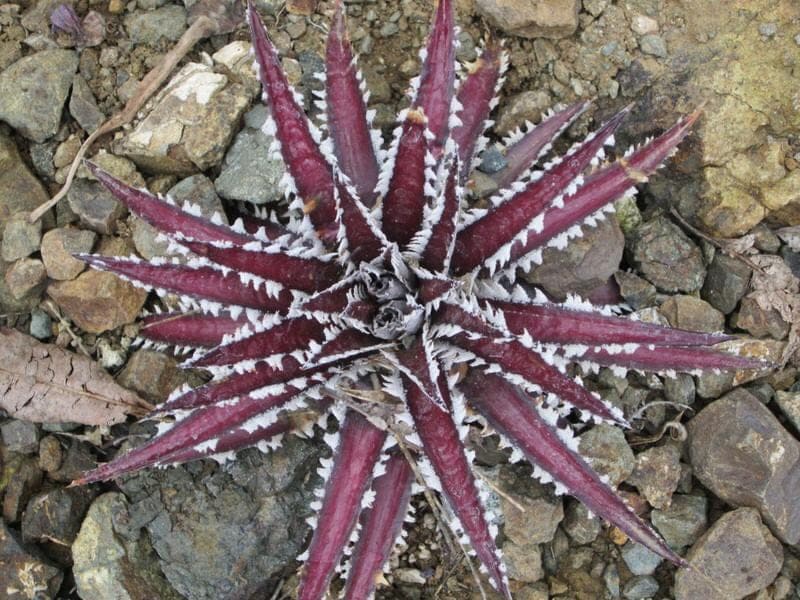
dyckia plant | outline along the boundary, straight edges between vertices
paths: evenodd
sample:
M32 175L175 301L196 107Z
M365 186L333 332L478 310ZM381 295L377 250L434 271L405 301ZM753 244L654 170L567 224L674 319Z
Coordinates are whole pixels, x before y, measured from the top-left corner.
M303 114L302 99L288 84L278 56L252 5L248 15L257 67L271 115L265 126L288 170L284 180L291 203L286 214L240 218L230 227L125 184L92 165L92 171L130 210L165 234L187 257L176 261L83 255L86 262L164 294L178 294L183 311L146 316L141 327L145 339L195 349L186 365L208 369L215 377L201 388L177 390L156 412L164 421L151 441L86 474L79 482L104 480L147 467L170 465L209 456L228 459L245 447L273 448L298 422L292 411L311 409L338 422L334 432L324 435L332 454L324 463L310 543L303 556L299 599L322 598L337 570L345 573L344 596L353 599L369 598L403 526L415 481L442 495L451 527L472 550L497 591L509 598L508 583L466 442L467 420L478 419L492 428L518 459L528 459L537 477L574 496L636 541L678 565L684 563L581 458L566 416L627 426L622 412L586 390L569 366L629 368L668 372L761 367L761 363L709 349L727 336L676 330L620 317L572 298L562 305L515 283L516 275L541 261L543 247L561 247L613 210L612 201L627 194L670 155L698 116L692 114L652 141L611 163L602 159L627 108L561 157L541 163L552 143L587 107L582 102L549 116L529 132L512 137L505 148L506 170L499 175L500 190L484 208L469 208L464 191L503 79L504 59L500 46L490 42L457 82L452 0L439 0L419 75L411 84L409 109L402 111L387 150L371 126L370 111L345 28L342 4L338 1L328 37L319 129Z

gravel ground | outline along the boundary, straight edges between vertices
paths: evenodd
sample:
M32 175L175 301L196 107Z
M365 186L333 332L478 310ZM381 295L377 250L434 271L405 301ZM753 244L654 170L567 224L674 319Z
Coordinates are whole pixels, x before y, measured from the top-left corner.
M695 568L678 572L591 515L576 502L535 481L526 466L511 465L495 439L471 431L481 477L490 484L516 599L676 598L780 600L800 597L800 442L797 328L800 318L800 173L800 8L790 0L733 1L710 12L706 3L650 0L458 0L459 60L470 62L487 34L505 38L511 64L495 120L499 137L557 105L594 97L594 105L566 132L561 151L629 102L635 106L617 138L620 149L664 130L679 116L704 104L704 117L670 162L607 222L562 251L546 251L544 264L526 277L557 298L573 292L598 299L614 292L643 315L686 329L736 332L751 355L785 359L785 366L753 380L741 374L681 375L673 379L604 371L586 378L587 386L623 409L635 426L630 432L602 426L580 430L582 452ZM53 35L49 26L55 0L23 0L0 7L0 324L97 361L117 382L151 403L163 400L176 385L202 382L204 374L177 369L178 359L167 353L134 348L137 314L154 299L111 276L87 271L69 254L88 251L151 258L167 251L149 226L128 213L80 169L69 194L34 226L25 217L61 187L82 141L135 95L137 83L163 61L199 10L190 0L77 0L73 5L81 25ZM297 581L295 558L308 535L304 524L323 446L319 439L294 439L272 455L248 450L224 468L210 461L127 477L118 484L65 488L77 474L152 433L147 423L93 427L66 422L32 424L0 413L0 598L185 598L194 599L292 597ZM97 141L87 155L124 180L197 203L204 214L229 211L241 200L268 207L281 199L275 188L284 167L267 156L268 141L260 129L265 117L246 53L247 33L242 26L198 42L170 76L167 88L145 104L131 124ZM391 132L428 27L430 7L422 0L348 2L352 42L359 52L378 126ZM380 598L480 598L480 590L462 553L439 532L435 515L421 497L415 500L417 519L393 557ZM281 52L288 77L310 104L332 3L294 1L260 0L255 2ZM491 173L502 167L503 155L490 143L473 178L475 197L492 193ZM182 90L213 89L211 101Z

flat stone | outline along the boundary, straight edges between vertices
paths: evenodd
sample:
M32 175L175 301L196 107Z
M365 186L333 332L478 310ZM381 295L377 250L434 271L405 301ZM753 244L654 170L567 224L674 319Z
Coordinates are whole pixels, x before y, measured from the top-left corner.
M733 311L747 290L752 272L750 268L741 261L726 255L718 251L708 268L707 275L701 291L701 297L723 313L728 314Z
M510 35L528 38L549 38L554 39L570 36L575 32L578 26L578 15L580 8L580 2L573 0L545 0L533 3L522 0L477 0L475 8L478 13L485 18L494 26Z
M256 204L264 204L282 201L283 197L280 181L286 171L282 159L272 157L269 147L274 138L263 133L261 129L268 114L267 107L258 104L245 115L246 127L238 133L225 157L219 177L215 181L216 189L221 196L229 200L247 201Z
M61 281L75 279L86 267L86 263L72 256L74 254L91 252L98 234L91 231L68 227L53 229L47 232L42 239L41 254L48 276L52 279Z
M49 196L40 182L29 170L21 158L13 141L8 137L0 133L0 230L3 230L11 215L20 212L29 212L48 200Z
M35 458L24 457L20 460L16 461L9 473L7 464L3 473L4 479L7 483L4 491L2 511L3 520L7 523L15 523L19 521L30 497L40 488L42 481L42 473Z
M683 295L670 296L661 306L660 311L667 319L672 327L693 331L708 332L723 332L725 320L723 314L705 301L693 296Z
M166 600L178 600L182 597L168 584L159 568L156 555L145 539L127 540L115 530L115 523L129 518L127 500L123 494L111 492L98 497L92 504L72 546L74 561L73 570L78 593L83 600L138 600L146 598L156 598Z
M635 459L632 451L628 445L623 433L619 428L610 425L600 424L579 436L580 442L580 453L591 465L595 471L608 477L611 485L616 487L633 472L635 465Z
M91 270L80 274L75 280L51 283L46 291L64 311L71 320L82 329L91 333L100 333L133 322L141 310L147 295L146 290L140 289L110 273Z
M69 564L71 560L69 549L75 539L85 513L96 494L95 488L88 486L71 488L57 488L37 495L28 502L21 524L22 537L25 542L42 544L61 564Z
M4 523L0 522L0 581L3 585L3 597L7 600L26 600L42 598L45 594L49 598L56 598L63 579L63 575L60 569L50 564L39 556L26 549L15 533Z
M17 300L23 301L27 299L31 299L40 295L46 278L46 271L42 262L37 259L25 258L17 261L9 267L4 276L9 293Z
M777 405L796 429L800 430L800 391L777 391L775 395Z
M165 401L171 391L185 382L186 378L182 376L175 360L163 353L149 350L138 350L130 356L127 363L116 379L121 385L138 393L147 400L158 403Z
M694 380L691 375L683 373L678 373L673 377L664 377L664 394L667 400L676 403L684 405L690 405L694 403L696 390Z
M779 340L785 338L790 329L790 324L783 319L779 311L774 308L763 308L759 303L756 295L749 295L742 298L739 308L732 321L733 326L746 331L756 338L769 337Z
M94 96L86 81L80 74L76 74L73 80L69 106L70 114L87 133L91 133L101 125L105 120L105 115L98 107Z
M689 424L690 457L695 476L718 497L734 507L747 506L758 508L766 522L777 536L787 543L794 544L800 541L800 504L796 501L800 494L800 444L778 421L767 408L752 395L740 388L704 408Z
M82 224L96 232L108 235L116 231L118 221L127 213L126 207L120 202L100 183L79 179L75 179L67 195L69 205L73 212L79 217Z
M85 444L81 443L76 440L71 440L66 446L62 456L61 464L56 470L48 471L48 477L52 480L58 482L68 483L76 479L79 475L96 467L98 463ZM59 431L68 431L76 428L75 424L64 423L59 425ZM46 423L43 428L47 427Z
M740 508L723 515L692 547L686 557L692 568L678 570L675 577L675 600L739 600L769 585L779 573L783 562L783 549L780 543L762 523L757 510L750 508Z
M525 91L510 97L502 104L494 129L497 134L505 135L528 122L534 123L539 121L552 104L552 99L546 91L539 90L537 91Z
M61 466L63 459L63 451L58 438L52 435L47 435L39 441L39 465L42 470L49 473L57 471Z
M564 530L574 543L579 545L588 544L594 541L600 533L601 527L601 520L595 515L591 514L584 504L571 498L567 500L567 505L565 511L565 516L562 526Z
M31 224L28 219L28 213L21 212L14 215L7 221L3 230L2 244L0 248L0 255L4 261L11 262L28 256L39 249L41 238L41 220Z
M652 55L661 58L666 58L668 53L666 43L661 36L654 34L646 34L640 40L640 49L646 54Z
M132 42L136 43L153 45L164 40L177 41L186 29L186 10L181 6L169 5L150 11L138 11L127 15L124 19L125 28Z
M542 555L540 545L535 543L519 544L513 541L509 540L502 545L503 559L507 569L507 576L513 580L528 583L532 583L541 580L545 574L542 564Z
M670 506L662 510L656 509L651 512L651 519L652 523L670 547L679 550L694 543L707 528L707 518L708 500L703 496L675 494L672 498Z
M40 51L17 61L0 73L0 119L6 122L22 135L36 142L42 142L56 133L60 124L62 109L66 100L78 63L77 54L71 50L53 49Z
M618 269L624 248L624 237L616 220L607 219L599 222L596 227L584 227L583 236L572 240L565 249L545 248L542 254L542 264L533 268L523 277L529 282L542 288L555 299L564 300L568 294L573 293L586 298L590 297L592 292L605 284Z
M176 74L154 100L152 111L119 143L119 151L141 167L152 172L185 175L219 165L241 118L252 98L252 92L244 85L230 81L224 74L215 72L212 67L197 63L188 63Z
M13 419L0 425L0 435L6 448L11 451L26 454L33 454L38 450L39 442L39 430L35 423Z
M621 549L621 555L629 570L635 575L652 575L664 559L643 545L630 541Z
M638 310L656 305L656 299L657 291L654 285L634 273L630 273L625 271L616 271L614 277L620 289L620 295L634 310Z
M699 247L691 240L675 225L664 217L657 217L639 226L632 242L632 258L639 271L660 290L668 292L692 292L701 288L705 277L705 269Z
M627 600L642 600L654 597L658 591L660 586L654 577L648 575L644 576L636 576L631 579L623 586L622 593L623 597Z
M647 449L636 456L636 467L626 481L636 487L652 507L659 508L669 507L672 495L677 488L681 474L679 449L673 445L664 445Z

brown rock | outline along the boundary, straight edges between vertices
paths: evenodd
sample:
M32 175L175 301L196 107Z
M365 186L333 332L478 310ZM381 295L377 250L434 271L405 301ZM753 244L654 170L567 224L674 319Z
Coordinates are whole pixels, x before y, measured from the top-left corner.
M127 213L126 207L120 202L103 186L99 183L79 179L74 182L66 196L70 207L75 214L79 216L81 223L93 230L103 234L111 234L116 231L117 221Z
M705 301L692 296L680 295L671 297L661 305L660 311L667 319L672 327L693 331L712 332L721 332L724 328L724 315Z
M738 600L769 585L779 573L783 562L783 550L780 543L762 523L757 511L751 508L740 508L724 515L696 542L687 555L690 565L688 569L679 569L675 578L675 600Z
M34 210L40 204L48 200L48 196L41 183L31 173L21 158L13 141L4 135L0 134L0 229L2 229L10 216L17 212Z
M4 469L3 475L8 478L8 483L5 488L3 500L3 520L8 523L14 523L18 522L29 499L40 488L42 481L42 472L39 468L36 459L26 457L19 460Z
M779 311L774 308L763 309L754 296L748 295L742 299L738 312L734 316L732 325L749 333L758 338L766 337L781 340L789 333L790 325L781 316Z
M47 288L47 292L65 312L70 319L83 330L93 333L100 333L131 322L135 319L142 307L147 295L145 290L138 288L110 273L95 271L87 271L74 280L53 283Z
M533 2L526 0L476 0L476 11L496 27L511 35L529 38L560 38L568 36L574 33L578 25L578 14L580 7L580 2L573 0L544 0Z
M689 423L690 445L690 457L695 476L718 497L734 507L749 506L759 509L765 521L776 535L789 544L800 542L800 504L796 501L800 494L800 443L785 429L766 407L751 394L740 388L707 406Z
M22 600L30 598L56 598L64 576L59 569L45 562L25 549L15 533L0 521L0 580L2 587L3 597L9 600Z
M185 380L175 360L163 353L149 350L139 350L130 356L127 364L118 377L119 384L138 393L148 400L156 402L163 402L173 389L182 384Z
M22 300L41 293L41 286L44 282L46 278L45 268L41 261L37 259L24 258L14 263L5 273L5 280L9 293L17 300Z
M677 489L681 474L681 470L679 461L680 452L673 444L651 448L637 455L636 460L636 466L632 474L628 477L627 481L636 487L653 507L663 509L670 505L673 492Z
M49 277L56 280L71 280L78 276L86 267L85 263L73 257L72 254L90 252L97 236L94 232L86 230L80 230L72 228L58 228L47 232L42 239L41 255Z

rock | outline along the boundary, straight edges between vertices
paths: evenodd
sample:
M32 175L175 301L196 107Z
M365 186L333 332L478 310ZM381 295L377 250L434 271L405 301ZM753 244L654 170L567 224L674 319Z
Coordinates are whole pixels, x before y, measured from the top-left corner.
M150 11L135 12L127 15L124 19L125 28L132 43L154 45L162 40L177 41L186 29L186 10L181 6L169 5Z
M30 335L40 340L44 340L52 336L52 320L48 314L42 310L36 309L31 312L31 320L29 330Z
M101 125L105 119L105 115L98 107L94 96L86 81L80 74L76 74L73 80L69 106L70 114L87 133L91 133Z
M564 516L561 498L552 494L548 488L530 477L529 472L523 472L511 467L501 467L494 483L505 494L500 496L500 503L505 525L504 531L507 539L519 546L532 545L551 541L559 524ZM529 514L537 514L537 519L530 519ZM488 471L486 476L493 477ZM519 510L519 505L525 510Z
M252 97L251 92L242 84L233 82L226 76L203 64L189 63L176 74L154 100L152 111L119 143L119 152L127 156L144 169L158 173L171 173L179 175L188 175L198 170L205 170L220 163L235 131L236 125L246 109Z
M716 373L712 371L706 371L695 377L697 393L701 398L717 398L733 387L751 381L768 373L768 369L757 370L747 369L733 372L727 371ZM725 352L731 353L777 364L780 360L785 344L781 342L768 339L762 340L747 338L738 338L717 345L716 349Z
M44 545L48 551L59 563L67 565L71 564L71 557L68 549L72 544L80 528L84 515L96 493L92 487L83 486L72 488L59 488L34 496L28 503L21 524L23 540L27 543L36 543Z
M82 261L73 257L73 254L90 253L97 237L95 232L67 227L53 229L47 232L43 237L41 245L41 254L48 276L52 279L61 281L74 279L86 268L86 264Z
M546 110L551 107L552 101L548 92L541 91L528 91L517 94L507 99L501 108L494 129L497 134L505 135L528 122L538 122Z
M733 326L746 331L756 338L769 337L779 340L785 338L790 329L790 324L785 321L778 310L774 308L763 309L757 299L757 295L751 294L742 298L739 309L732 321Z
M695 399L695 384L692 376L684 373L679 373L672 377L664 377L664 394L667 400L676 403L684 405L692 405Z
M42 142L56 133L60 124L62 109L66 100L78 62L77 54L71 50L53 49L40 51L19 60L0 73L0 119L6 122L22 135L36 142Z
M654 34L648 34L641 37L639 44L643 53L655 56L661 58L667 58L667 48L666 43L661 36Z
M629 600L641 600L654 597L659 589L659 585L655 578L648 576L637 576L627 581L622 590L623 597Z
M783 550L780 543L762 523L756 510L751 508L740 508L723 515L691 548L686 558L692 567L688 569L679 569L675 577L675 600L693 600L700 598L711 600L738 600L769 585L779 573L783 562Z
M758 508L766 522L777 536L787 543L794 544L800 541L800 507L796 500L800 495L800 444L781 425L768 409L753 396L741 388L706 406L689 424L690 457L695 476L718 497L735 507L748 506Z
M632 258L638 270L660 290L668 292L692 292L700 289L704 281L705 271L700 250L680 229L665 217L657 217L640 226L636 231L632 244Z
M141 309L147 296L146 290L140 289L110 273L91 270L83 273L71 281L55 282L48 285L47 292L79 328L91 333L100 333L134 321Z
M636 467L626 481L637 488L652 507L659 508L665 508L670 505L672 494L677 488L681 474L679 449L673 445L664 445L647 449L636 456Z
M144 537L128 540L116 531L116 523L129 520L128 503L123 494L111 492L98 497L91 506L72 547L74 562L73 570L78 593L83 600L137 600L147 598L157 598L165 600L178 600L182 597L168 584L159 568L156 555Z
M475 8L478 13L485 18L494 26L510 35L528 38L549 38L554 39L570 36L575 32L578 26L578 14L581 4L575 0L545 0L541 2L532 3L519 0L477 0Z
M42 185L30 171L22 160L12 140L0 132L0 230L4 230L5 226L12 214L20 212L29 212L48 200L48 196Z
M160 352L148 350L138 350L130 356L127 363L117 378L118 384L137 392L147 400L158 403L163 402L172 390L184 383L186 379L178 368L177 363L174 359Z
M212 55L213 61L238 76L238 81L244 84L248 91L253 95L258 94L261 90L261 86L259 78L252 66L252 46L249 41L238 40L225 45ZM370 96L374 98L374 94Z
M635 575L652 575L664 559L644 546L630 541L621 549L621 555L629 570Z
M595 515L591 514L584 504L574 499L568 499L565 514L564 520L562 524L564 530L574 543L579 545L588 544L594 541L600 533L601 527L601 520Z
M62 572L25 548L14 532L0 521L0 580L3 585L3 597L9 600L24 600L44 598L56 598L63 579Z
M777 391L775 395L777 405L795 428L800 430L800 391Z
M705 301L693 296L683 295L676 295L669 298L662 304L659 310L667 319L672 327L693 331L710 332L723 332L725 322L724 315Z
M620 582L619 571L615 563L611 563L603 570L603 580L605 584L607 592L611 595L612 598L618 598L620 595Z
M655 306L657 290L651 283L633 273L622 271L618 271L613 275L620 289L620 294L625 301L635 310Z
M9 292L14 299L22 301L39 297L46 279L46 271L44 266L40 260L25 258L14 263L6 272L4 277Z
M698 496L677 494L672 497L670 506L662 510L656 509L651 512L651 521L668 545L674 549L679 550L694 543L707 528L707 513L708 501L704 496Z
M701 291L701 297L724 314L731 314L747 290L750 280L752 270L740 260L730 257L718 251L708 268L707 275Z
M608 219L598 222L596 227L584 227L584 235L573 240L562 250L548 247L543 250L541 265L535 267L524 276L527 281L541 287L556 300L564 300L569 293L575 293L583 297L589 297L592 291L602 286L617 271L623 252L625 241L617 221L613 219Z
M542 564L542 558L540 544L528 543L519 544L513 541L509 540L502 545L503 559L507 569L507 576L513 580L528 583L532 583L541 580L545 574Z
M173 199L179 206L188 201L197 209L202 216L211 219L216 214L222 223L228 223L221 201L216 192L213 183L205 175L199 174L181 180L168 190L167 195ZM152 225L134 216L132 225L133 239L137 252L144 258L148 260L156 256L165 256L177 254L169 252L169 241L159 236L159 232Z
M278 202L284 197L280 182L286 170L282 159L272 157L269 147L274 138L264 134L261 129L268 114L268 109L262 105L257 105L246 114L245 121L246 127L237 135L231 147L226 154L219 177L215 181L216 189L221 196L229 200L238 200L251 202L255 204L264 204Z
M68 483L76 479L79 475L96 467L96 460L85 445L75 440L71 440L67 445L65 452L63 454L61 464L57 470L48 472L48 476L52 481ZM59 424L60 430L67 431L76 426L67 423ZM46 423L43 428L47 427Z
M600 424L579 436L580 442L580 453L591 465L595 471L608 477L611 485L616 487L633 472L635 465L634 455L627 443L623 433L619 428L604 424Z
M56 471L60 468L63 460L63 452L59 439L52 435L43 437L39 444L39 465L42 470L49 473Z
M82 224L99 233L109 235L116 231L117 223L127 212L126 207L113 196L102 184L85 180L75 179L67 195L69 205L73 212L79 217Z
M28 256L39 249L41 237L41 222L29 223L28 218L28 213L21 212L15 214L6 222L3 230L2 243L0 247L0 255L4 261L11 262Z
M4 479L7 483L4 493L3 502L3 520L7 523L14 523L18 522L29 499L39 488L42 482L42 474L35 459L26 457L16 462L10 473L4 471Z
M0 435L2 435L3 443L8 450L24 454L32 454L38 450L39 442L39 430L35 423L13 419L0 425Z
M264 455L255 450L240 452L236 461L221 470L209 460L163 471L146 471L121 480L120 485L131 501L129 523L123 538L134 539L141 527L146 527L164 573L174 588L188 600L213 600L224 597L248 598L263 593L264 586L295 563L295 558L304 544L308 531L304 520L309 514L308 504L313 498L313 488L321 483L314 473L319 456L319 447L313 442L290 435L279 450Z

